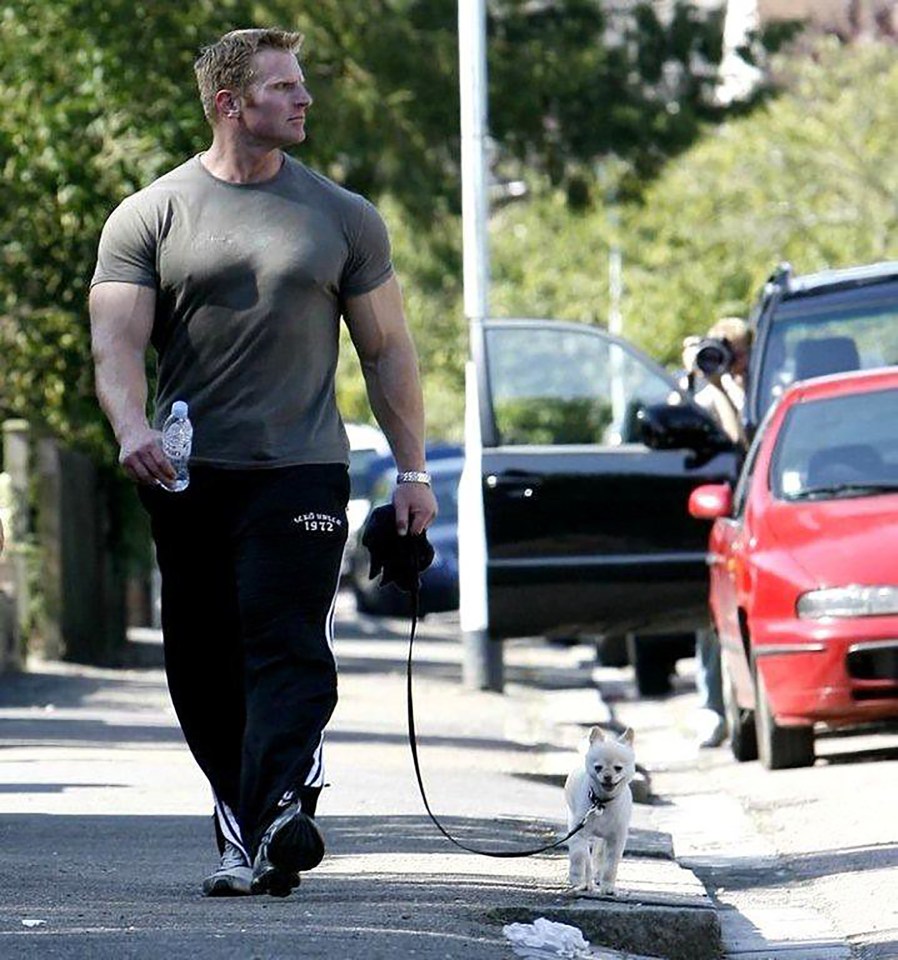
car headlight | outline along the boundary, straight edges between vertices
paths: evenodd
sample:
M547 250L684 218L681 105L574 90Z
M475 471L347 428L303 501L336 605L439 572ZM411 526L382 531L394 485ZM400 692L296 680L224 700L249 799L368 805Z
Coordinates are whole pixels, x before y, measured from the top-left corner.
M868 586L854 585L835 588L826 588L807 592L799 597L797 607L798 617L811 619L877 616L898 614L898 586Z

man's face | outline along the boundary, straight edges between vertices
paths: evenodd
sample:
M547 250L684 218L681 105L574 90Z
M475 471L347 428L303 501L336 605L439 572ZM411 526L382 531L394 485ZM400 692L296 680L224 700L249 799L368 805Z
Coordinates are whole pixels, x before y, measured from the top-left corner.
M305 118L312 99L305 86L305 79L295 55L286 51L267 49L256 54L253 59L254 80L242 98L242 117L244 130L260 145L279 147L302 142L305 138Z

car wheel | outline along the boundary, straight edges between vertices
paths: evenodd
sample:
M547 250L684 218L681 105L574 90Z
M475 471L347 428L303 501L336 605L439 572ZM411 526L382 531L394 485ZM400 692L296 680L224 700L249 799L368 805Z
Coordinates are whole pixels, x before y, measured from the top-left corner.
M746 762L758 759L758 742L753 711L741 708L737 701L734 683L727 668L725 658L721 660L723 696L732 754L738 762Z
M639 695L647 697L665 695L672 690L671 677L672 666L668 653L663 648L663 643L652 638L627 634L627 648L630 662L634 668L636 685Z
M756 670L755 675L756 701L755 720L758 750L761 762L769 770L812 766L815 760L813 726L787 727L778 725L772 714L768 697L762 674Z

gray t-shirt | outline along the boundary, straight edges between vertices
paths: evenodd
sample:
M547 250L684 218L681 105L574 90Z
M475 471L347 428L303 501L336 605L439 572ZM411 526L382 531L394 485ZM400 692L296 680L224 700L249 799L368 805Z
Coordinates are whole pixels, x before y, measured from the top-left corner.
M188 401L194 429L194 462L234 468L274 467L305 463L347 462L349 444L335 403L335 375L343 300L375 289L392 276L389 239L381 217L370 203L287 156L277 176L263 183L232 184L216 179L196 156L121 203L110 216L102 233L92 285L113 280L155 287L157 295L152 341L159 360L154 424L158 429L176 399Z

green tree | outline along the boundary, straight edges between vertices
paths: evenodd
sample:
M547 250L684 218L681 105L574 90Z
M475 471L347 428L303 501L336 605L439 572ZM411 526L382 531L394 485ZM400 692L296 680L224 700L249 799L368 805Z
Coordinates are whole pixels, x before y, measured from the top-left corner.
M0 117L0 239L0 346L4 359L0 375L0 411L25 416L67 441L90 448L98 458L110 460L113 450L93 396L86 299L100 227L114 204L161 173L173 159L198 149L204 124L193 94L182 78L189 78L198 37L215 25L223 29L236 4L205 1L189 7L172 3L150 5L92 0L47 3L36 0L21 0L0 10L0 94L7 105Z
M653 3L643 2L621 11L592 0L531 4L505 0L494 4L490 40L490 129L504 147L521 160L547 174L554 184L576 175L590 179L595 161L611 152L628 160L640 178L655 174L663 160L691 143L699 132L701 119L714 115L710 95L722 50L722 9L702 13L692 3L676 2L668 19L660 18Z
M675 363L683 334L703 331L722 313L747 312L752 297L777 261L789 261L801 272L875 261L893 256L898 222L898 175L893 158L898 122L890 106L898 92L898 73L891 45L844 46L827 41L817 48L815 57L783 63L785 91L756 112L710 131L699 145L671 165L646 192L643 203L628 210L624 235L628 267L628 332L662 358Z
M898 226L898 175L893 158L898 122L891 108L898 91L898 70L891 45L844 46L825 40L810 57L779 59L776 68L783 90L750 113L704 129L704 136L689 150L670 160L658 177L646 185L641 196L618 205L619 225L605 208L571 213L562 190L538 182L532 200L500 210L491 223L494 282L492 312L507 315L538 315L605 323L609 314L608 257L613 241L622 248L624 268L623 332L658 359L675 367L684 335L704 332L719 315L748 312L752 298L777 261L788 260L801 272L892 258Z

